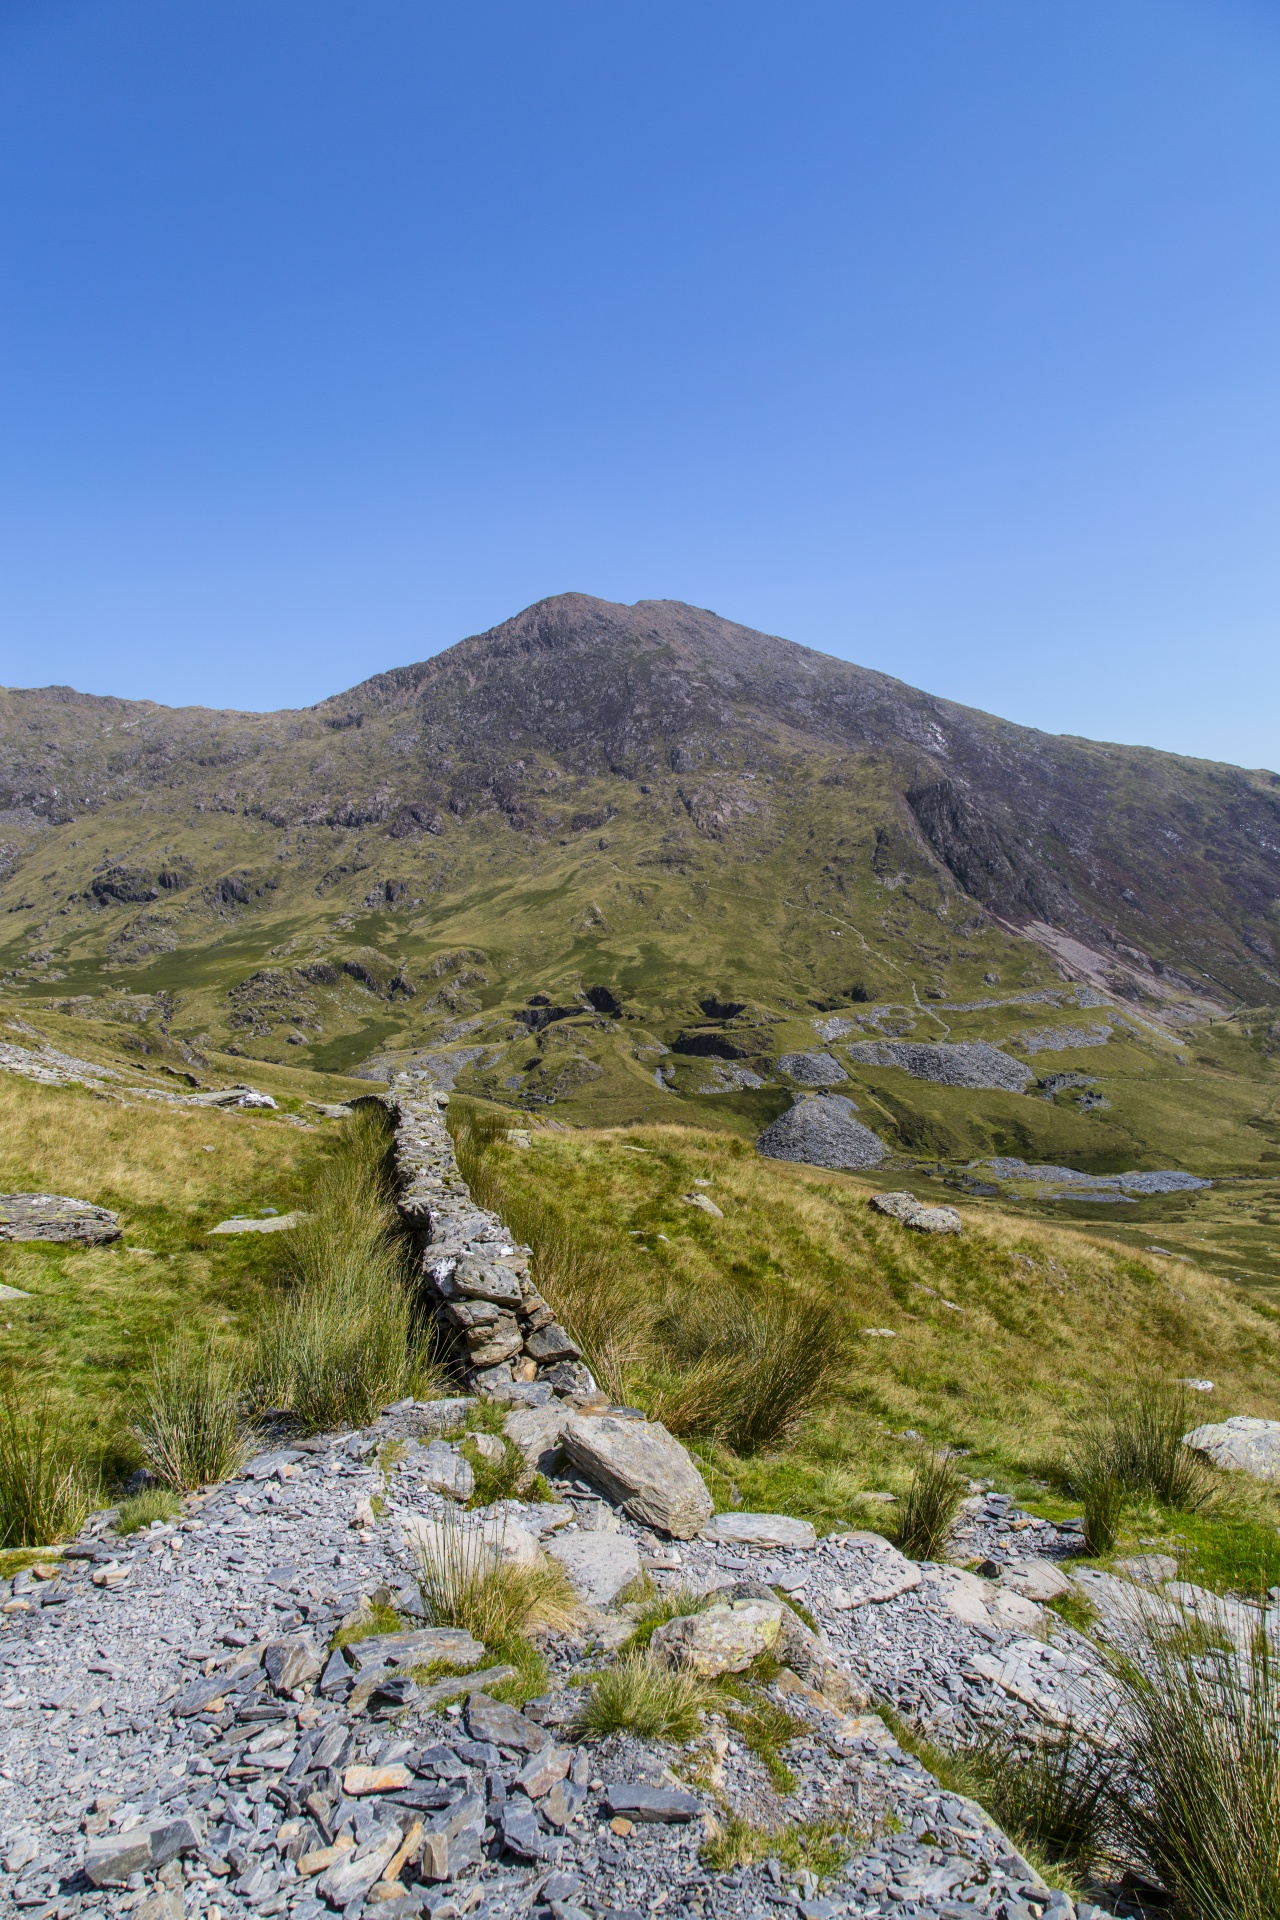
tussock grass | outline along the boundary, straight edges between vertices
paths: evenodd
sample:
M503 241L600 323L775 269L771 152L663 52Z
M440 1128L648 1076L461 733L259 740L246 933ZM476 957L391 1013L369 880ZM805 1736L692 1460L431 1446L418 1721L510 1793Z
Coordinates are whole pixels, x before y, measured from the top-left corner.
M711 1435L740 1455L749 1456L786 1440L804 1419L844 1359L845 1336L835 1305L789 1286L772 1294L751 1294L738 1289L717 1300L704 1294L674 1298L653 1328L664 1361L679 1369L678 1381L649 1395L651 1413L678 1434Z
M1275 1649L1260 1636L1249 1653L1205 1657L1204 1652L1156 1642L1140 1667L1117 1660L1115 1673L1124 1691L1129 1722L1127 1769L1116 1803L1121 1840L1168 1891L1175 1920L1275 1920L1280 1914L1280 1666Z
M11 1376L0 1390L0 1549L51 1544L77 1531L94 1502L98 1491L76 1446L58 1422L47 1393L23 1402Z
M635 1627L628 1644L631 1649L647 1649L657 1628L676 1618L688 1617L704 1610L711 1603L712 1595L682 1589L672 1589L652 1594L637 1617Z
M435 1625L462 1627L491 1649L534 1626L564 1627L570 1623L577 1608L572 1589L560 1565L543 1556L529 1565L503 1560L500 1541L484 1529L447 1521L436 1528L429 1542L418 1541L414 1551L418 1585L429 1617Z
M775 1858L795 1875L807 1870L822 1882L837 1873L853 1850L853 1836L857 1833L858 1817L851 1811L847 1821L831 1820L793 1823L777 1828L758 1827L735 1813L715 1822L717 1831L706 1840L700 1853L705 1866L722 1873L751 1865L763 1859Z
M1083 1506L1086 1552L1096 1558L1113 1552L1119 1539L1125 1507L1144 1499L1176 1511L1195 1513L1208 1505L1213 1492L1211 1476L1181 1438L1198 1418L1186 1388L1147 1377L1110 1390L1097 1405L1078 1417L1065 1457L1063 1472Z
M978 1799L1032 1860L1050 1862L1078 1879L1095 1869L1107 1854L1114 1763L1078 1737L1068 1736L1027 1745L1004 1733L993 1733L963 1752L972 1777L971 1796Z
M387 1165L390 1120L372 1103L351 1115L310 1196L307 1219L291 1234L288 1252L291 1286L259 1336L253 1392L258 1406L286 1406L309 1432L364 1424L385 1404L412 1392L426 1390L436 1377L425 1330L415 1319L407 1252L394 1206Z
M114 1524L115 1533L127 1536L149 1527L154 1521L173 1521L183 1510L181 1500L171 1487L151 1487L120 1502Z
M149 1368L138 1390L132 1431L146 1465L170 1488L188 1492L230 1476L247 1460L257 1436L245 1416L243 1381L235 1361L219 1353L210 1342L186 1339L152 1351Z
M681 1742L694 1738L700 1727L703 1714L711 1698L710 1688L693 1674L660 1668L643 1648L630 1649L596 1678L579 1716L577 1731L582 1735L629 1731L640 1737Z
M939 1560L944 1556L961 1503L967 1491L967 1479L959 1470L953 1457L948 1451L935 1454L924 1451L919 1458L897 1520L896 1541L901 1551L910 1558L918 1560Z

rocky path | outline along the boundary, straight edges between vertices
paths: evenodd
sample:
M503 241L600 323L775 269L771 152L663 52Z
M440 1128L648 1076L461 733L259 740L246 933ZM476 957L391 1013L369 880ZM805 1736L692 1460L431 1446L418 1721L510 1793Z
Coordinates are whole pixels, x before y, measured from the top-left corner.
M454 1165L439 1094L418 1076L395 1087L402 1211L420 1240L423 1276L472 1393L505 1406L506 1436L550 1478L552 1499L459 1513L474 1488L473 1468L452 1440L473 1400L398 1404L366 1431L297 1440L253 1459L240 1477L187 1500L182 1519L121 1540L111 1510L95 1516L58 1563L14 1577L0 1601L0 1903L35 1920L66 1920L80 1912L154 1920L358 1916L559 1920L759 1920L792 1909L806 1920L883 1915L1071 1920L1072 1903L1048 1890L977 1805L941 1790L867 1706L880 1699L952 1739L994 1716L1059 1724L1099 1712L1099 1668L1087 1644L1041 1609L1069 1540L977 1492L962 1545L993 1577L908 1562L875 1532L817 1539L806 1523L777 1515L716 1515L691 1459L661 1428L609 1405L529 1281L527 1253L472 1201ZM772 1767L717 1713L686 1746L576 1732L589 1683L633 1632L638 1603L625 1597L638 1577L712 1601L660 1628L653 1643L730 1661L755 1635L784 1663L769 1690L794 1727ZM572 1629L540 1635L549 1684L518 1713L491 1696L510 1672L493 1650L426 1622L413 1561L451 1515L513 1559L548 1554L562 1565L580 1600ZM735 1818L772 1831L819 1823L848 1841L822 1880L777 1856L720 1872L705 1863ZM334 1652L340 1626L386 1624L391 1608L400 1624ZM466 1674L441 1681L424 1671L443 1658Z

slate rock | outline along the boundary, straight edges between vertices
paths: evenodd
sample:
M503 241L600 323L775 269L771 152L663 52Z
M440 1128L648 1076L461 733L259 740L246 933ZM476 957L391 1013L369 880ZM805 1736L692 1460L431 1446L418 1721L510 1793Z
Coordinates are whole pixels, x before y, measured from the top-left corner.
M552 1537L547 1543L547 1550L563 1567L578 1598L588 1605L604 1608L612 1604L624 1590L641 1576L641 1562L638 1547L630 1534L600 1532L576 1532Z
M624 1783L606 1785L604 1800L610 1815L624 1817L639 1823L685 1823L697 1817L702 1811L701 1803L694 1795L677 1789Z
M257 1674L260 1668L260 1656L254 1651L234 1659L212 1676L195 1680L173 1701L170 1710L175 1718L185 1718L205 1710L212 1701L236 1690L242 1682Z
M566 1421L563 1432L564 1449L573 1465L598 1485L634 1521L680 1538L692 1538L712 1516L712 1501L689 1453L660 1423L607 1416L592 1417L577 1415Z
M264 1650L262 1663L273 1688L278 1693L288 1693L320 1677L324 1669L324 1658L308 1636L298 1635L268 1643Z
M1199 1426L1184 1436L1184 1444L1195 1451L1204 1454L1218 1469L1241 1471L1261 1480L1271 1482L1280 1481L1280 1422L1248 1416L1235 1416L1222 1422Z
M548 1732L515 1709L500 1703L483 1693L476 1692L469 1695L466 1702L467 1729L473 1739L529 1754L534 1753L551 1744Z
M581 1359L580 1350L560 1325L554 1321L526 1337L523 1350L532 1358L540 1362L550 1362Z
M817 1543L816 1531L811 1523L787 1515L734 1511L717 1514L700 1530L699 1539L720 1545L778 1549L814 1550Z
M678 1617L659 1626L651 1637L651 1655L660 1666L694 1672L707 1679L731 1672L741 1672L763 1654L772 1652L779 1637L785 1608L779 1600L736 1600L727 1604L714 1604L696 1614Z
M428 1486L460 1502L471 1499L475 1489L474 1471L470 1463L452 1446L442 1440L432 1439L425 1450L423 1478Z
M1071 1580L1053 1561L1038 1557L1034 1557L1009 1563L1002 1576L1002 1583L1029 1600L1043 1604L1071 1590ZM1171 1563L1172 1571L1166 1577L1172 1578L1176 1570L1176 1563Z
M30 1241L34 1240L92 1245L118 1241L122 1232L118 1215L110 1210L70 1197L36 1193L0 1194L0 1242Z
M485 1648L464 1629L445 1627L427 1627L417 1630L374 1635L351 1644L348 1651L361 1669L379 1663L406 1666L425 1666L442 1660L463 1670L478 1666L484 1657Z
M1146 1553L1124 1557L1113 1561L1113 1571L1139 1584L1154 1587L1176 1579L1178 1568L1176 1559L1172 1556L1155 1553Z
M845 1170L863 1169L878 1165L889 1152L887 1145L855 1117L855 1102L841 1095L821 1095L802 1099L765 1129L756 1142L758 1152L767 1157Z
M539 1800L568 1774L574 1756L569 1748L548 1746L531 1755L514 1778L513 1785L518 1787L532 1800Z
M562 1457L561 1436L567 1415L562 1403L549 1396L545 1404L534 1407L523 1407L509 1413L504 1421L503 1434L521 1450L530 1473L541 1472L548 1476L556 1471Z
M331 1697L346 1693L354 1682L354 1675L342 1648L336 1648L329 1658L319 1682L319 1690L322 1695Z
M499 1819L504 1846L519 1858L533 1862L547 1857L551 1842L541 1828L534 1808L528 1800L510 1799L504 1805Z
M368 1893L398 1850L402 1838L396 1829L386 1835L372 1838L346 1853L321 1875L316 1890L334 1906L344 1908L352 1901Z
M938 1084L976 1089L1004 1090L1021 1094L1035 1077L1034 1070L987 1042L925 1043L906 1041L881 1041L849 1044L848 1057L857 1064L898 1067L913 1077Z

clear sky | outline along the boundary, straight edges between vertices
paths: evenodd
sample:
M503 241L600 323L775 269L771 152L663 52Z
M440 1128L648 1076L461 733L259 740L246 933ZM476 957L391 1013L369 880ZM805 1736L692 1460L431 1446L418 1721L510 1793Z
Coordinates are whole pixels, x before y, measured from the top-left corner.
M475 633L555 591L684 599L1025 723L1273 767L1280 765L1280 16L1275 0L176 0L5 0L0 9L0 681L241 707L301 705Z

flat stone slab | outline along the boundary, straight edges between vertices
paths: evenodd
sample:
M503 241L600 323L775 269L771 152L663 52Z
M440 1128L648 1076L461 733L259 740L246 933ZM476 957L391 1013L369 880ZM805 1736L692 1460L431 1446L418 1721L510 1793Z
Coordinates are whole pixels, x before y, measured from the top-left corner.
M496 1746L531 1754L552 1744L550 1736L546 1730L514 1708L502 1704L480 1692L472 1692L466 1700L466 1717L468 1732L473 1740L491 1742Z
M270 1233L291 1230L308 1217L304 1212L296 1211L290 1213L260 1218L242 1217L238 1216L219 1223L207 1231L214 1235L231 1235L251 1233Z
M638 1823L688 1823L702 1812L701 1802L692 1794L676 1789L664 1787L658 1788L636 1784L609 1784L605 1790L605 1802L611 1814L628 1818Z
M1218 1469L1245 1472L1261 1480L1272 1482L1280 1481L1280 1422L1248 1416L1235 1416L1222 1422L1199 1426L1184 1436L1184 1444L1208 1458Z
M588 1605L602 1608L610 1605L641 1575L641 1561L636 1543L629 1535L603 1532L572 1532L551 1537L546 1543L548 1551L563 1567L578 1597Z
M350 1643L347 1650L361 1669L380 1663L417 1667L444 1661L461 1669L476 1668L484 1658L486 1648L463 1629L444 1627L430 1627L419 1630L373 1635Z
M122 1233L118 1215L112 1211L72 1197L35 1193L0 1194L0 1242L41 1241L94 1245L117 1241Z
M1055 1563L1039 1556L1011 1562L1002 1576L1002 1584L1031 1601L1045 1603L1071 1590L1071 1578Z
M808 1551L816 1548L817 1534L811 1523L788 1515L734 1511L715 1515L700 1531L699 1538L716 1544L730 1546L738 1545L768 1549L793 1549Z
M757 1139L757 1149L763 1156L844 1170L857 1170L877 1166L889 1151L886 1143L855 1118L855 1102L842 1095L820 1095L803 1099L775 1120Z
M609 1416L577 1416L567 1419L563 1431L563 1445L568 1458L635 1521L679 1538L692 1538L712 1516L712 1500L688 1452L660 1423Z

